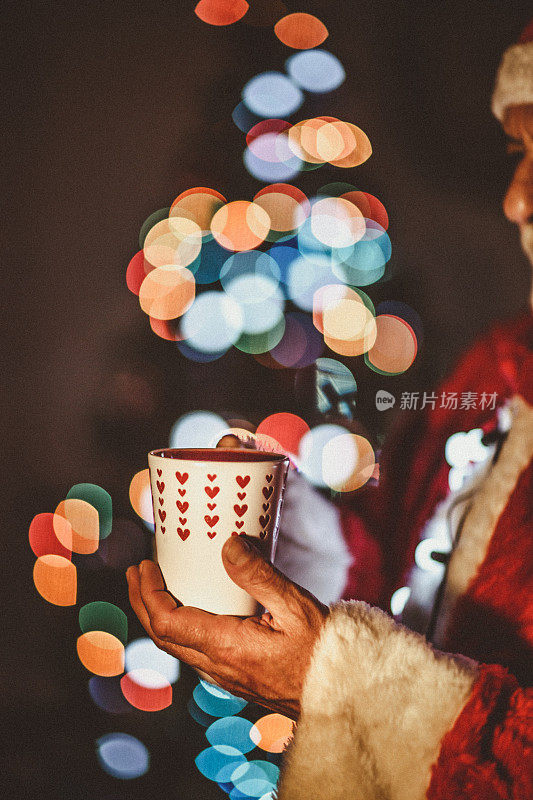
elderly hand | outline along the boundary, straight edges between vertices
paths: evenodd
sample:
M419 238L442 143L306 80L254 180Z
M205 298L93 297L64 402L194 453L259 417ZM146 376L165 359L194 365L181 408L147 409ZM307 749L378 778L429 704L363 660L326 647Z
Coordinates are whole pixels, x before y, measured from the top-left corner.
M222 550L223 563L230 578L269 610L261 616L244 618L212 614L193 607L180 606L166 590L159 567L151 561L144 561L137 567L130 567L127 572L130 602L142 625L158 647L210 676L217 684L235 694L296 719L300 710L300 700L304 679L314 646L329 610L308 592L287 579L270 564L242 537L229 537Z

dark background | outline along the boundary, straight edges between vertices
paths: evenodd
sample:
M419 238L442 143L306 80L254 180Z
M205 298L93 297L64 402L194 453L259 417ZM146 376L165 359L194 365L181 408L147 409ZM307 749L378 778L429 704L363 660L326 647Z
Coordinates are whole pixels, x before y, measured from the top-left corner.
M231 357L209 368L187 364L172 345L154 337L125 283L125 270L144 219L188 187L207 184L232 199L249 198L261 187L242 167L243 136L230 119L244 83L260 70L281 69L290 51L277 41L271 28L254 29L241 22L229 28L214 28L197 20L190 2L9 3L2 14L5 127L3 198L3 345L6 406L2 414L5 447L3 620L6 636L2 688L6 753L2 773L11 797L123 798L144 796L221 798L223 792L197 774L192 758L205 746L202 729L188 718L185 706L195 679L187 672L176 688L173 709L152 716L138 713L115 719L94 706L87 692L87 673L76 659L77 610L51 607L36 594L30 577L34 559L27 543L27 524L36 513L53 510L73 483L89 480L111 492L116 509L131 515L126 494L132 473L143 467L147 448L166 444L171 423L187 408L214 408L252 414L292 408L291 380L258 367L251 357ZM324 47L340 57L348 77L338 91L308 101L299 115L331 114L355 122L370 136L375 154L364 166L351 172L325 169L302 176L297 185L309 193L332 179L347 180L381 197L390 213L395 277L387 286L368 289L372 299L402 299L418 310L425 327L424 345L414 368L401 379L376 379L358 359L352 366L359 385L362 422L376 429L370 401L377 386L393 391L429 389L466 345L494 320L514 314L528 303L529 270L512 226L503 219L500 202L514 164L505 154L504 138L489 109L493 77L503 48L513 42L531 14L531 2L360 2L286 2L288 10L317 13L331 31ZM145 777L125 784L108 777L95 763L94 740L112 729L137 734L152 751L152 767ZM121 571L80 571L80 603L106 598L128 608ZM206 381L218 388L206 398ZM141 633L130 616L132 633Z

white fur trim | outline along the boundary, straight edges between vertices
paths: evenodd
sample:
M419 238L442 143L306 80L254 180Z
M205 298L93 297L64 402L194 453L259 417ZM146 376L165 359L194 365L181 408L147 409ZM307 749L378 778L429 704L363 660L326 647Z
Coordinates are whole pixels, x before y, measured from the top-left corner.
M495 87L492 99L492 112L502 122L507 106L533 103L533 41L514 45L507 49L504 53L497 75Z
M444 596L432 641L439 647L445 641L447 628L453 616L453 610L459 597L465 594L484 560L493 534L502 513L508 503L522 473L527 467L533 456L533 408L522 398L516 395L511 402L512 421L510 430L497 460L487 474L483 482L476 492L472 504L465 517L458 542L453 551L448 569Z
M302 711L293 742L287 751L279 789L278 800L423 800L430 782L431 766L438 757L442 738L450 730L468 698L477 675L477 666L467 659L446 655L432 649L422 637L393 622L386 614L361 602L350 602L334 606L315 650L303 691Z

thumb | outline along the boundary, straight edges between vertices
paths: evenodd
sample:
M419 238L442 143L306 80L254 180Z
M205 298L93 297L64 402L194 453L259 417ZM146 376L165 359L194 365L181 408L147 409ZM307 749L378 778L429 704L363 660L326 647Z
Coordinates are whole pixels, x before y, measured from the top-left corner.
M273 614L283 615L287 610L287 595L291 592L292 583L259 554L255 547L242 536L230 536L222 548L222 557L225 569L232 581L245 590Z

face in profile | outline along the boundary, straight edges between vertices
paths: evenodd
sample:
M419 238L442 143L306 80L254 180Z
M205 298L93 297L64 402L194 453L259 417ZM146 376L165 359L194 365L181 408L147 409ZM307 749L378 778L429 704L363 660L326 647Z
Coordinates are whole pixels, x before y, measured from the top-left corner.
M510 221L516 224L519 228L522 247L533 267L533 104L523 104L508 107L504 116L503 125L505 132L509 138L508 147L508 152L518 154L520 160L507 190L503 205L505 214Z

